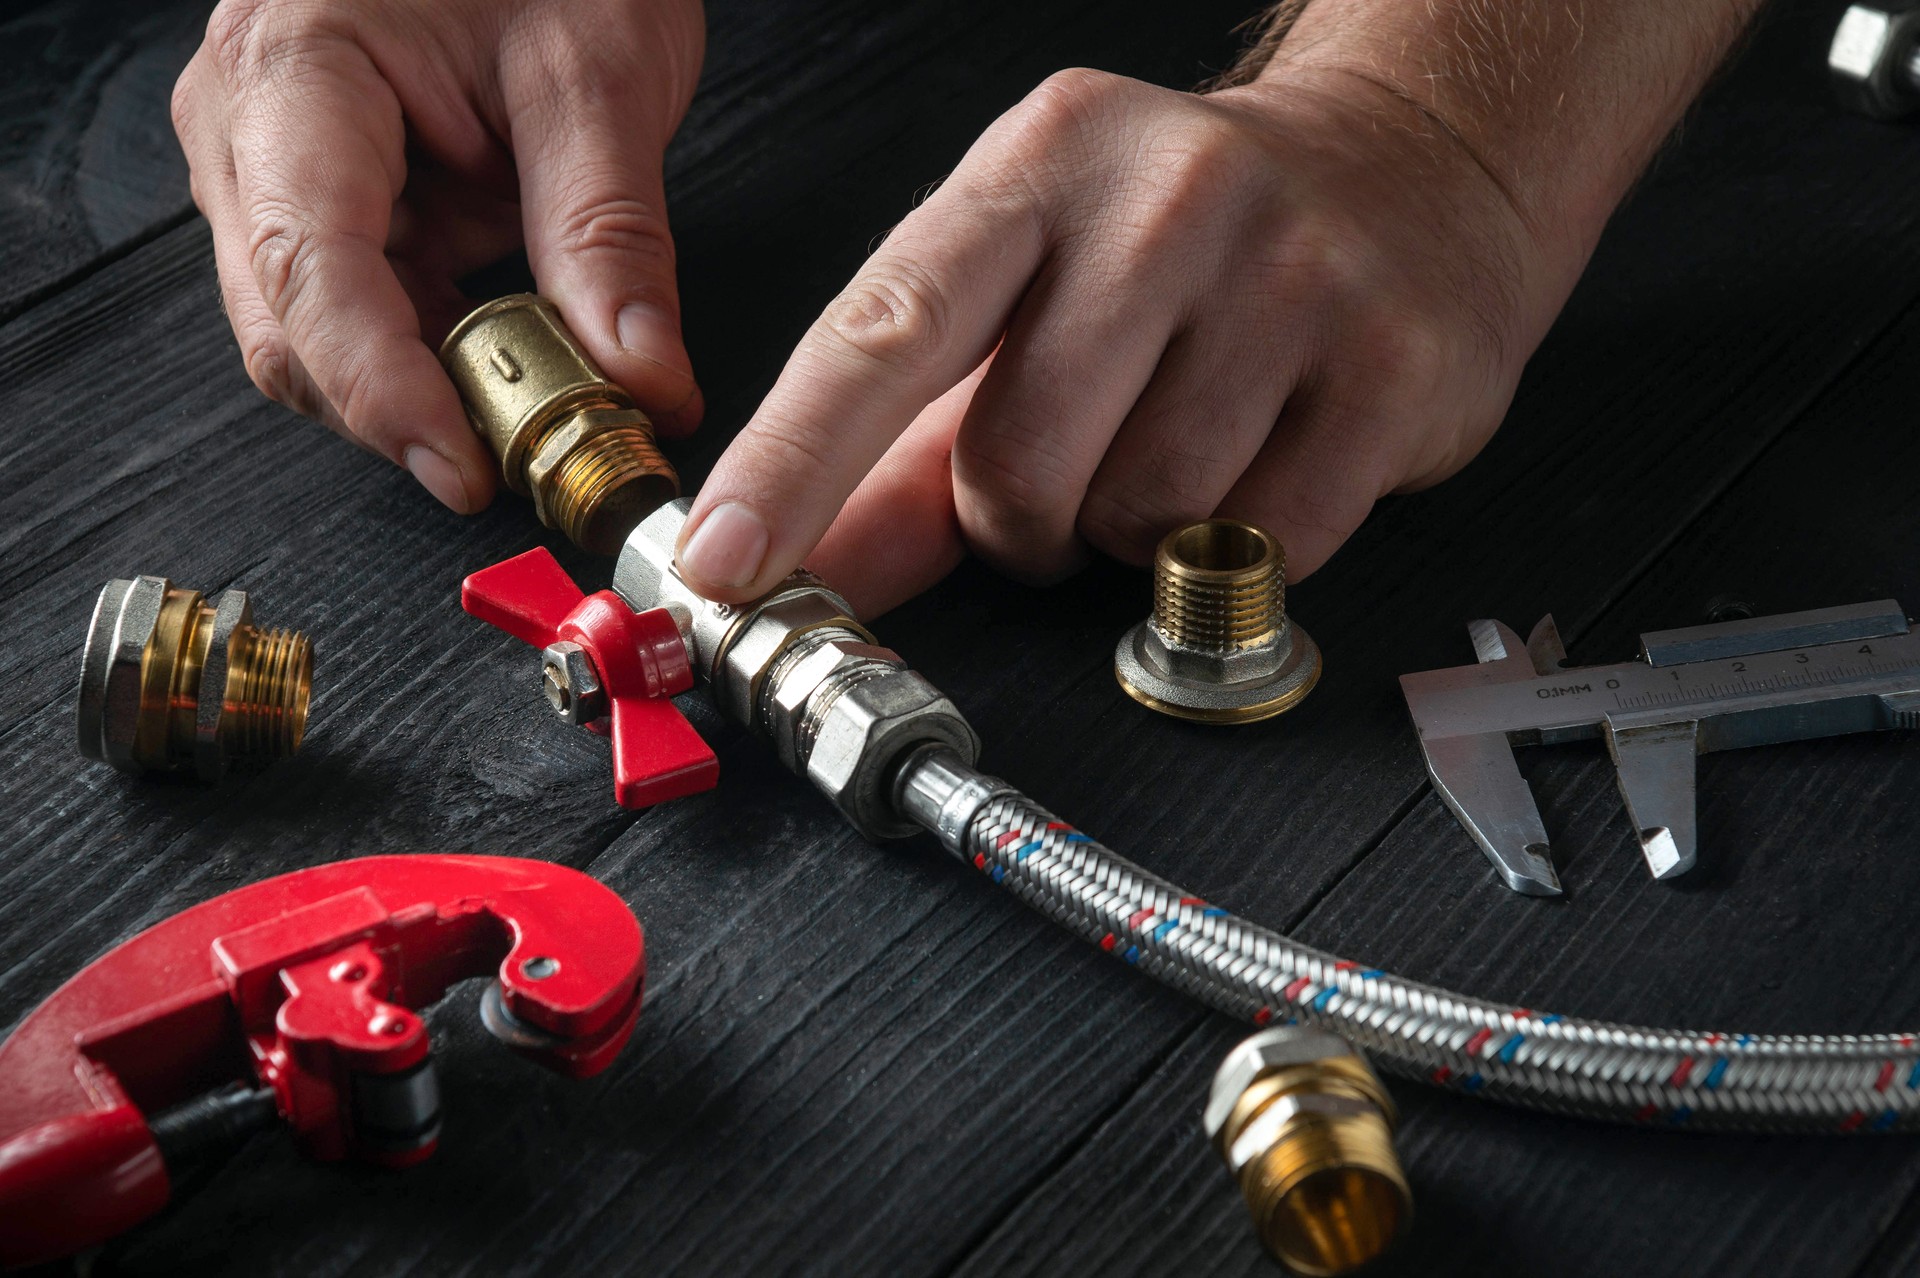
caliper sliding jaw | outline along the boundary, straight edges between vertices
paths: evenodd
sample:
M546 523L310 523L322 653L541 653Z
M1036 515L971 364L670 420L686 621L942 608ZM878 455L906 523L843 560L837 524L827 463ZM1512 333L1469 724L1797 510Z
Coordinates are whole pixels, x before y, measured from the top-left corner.
M1551 615L1540 621L1524 645L1507 625L1486 619L1469 623L1478 664L1404 675L1401 681L1434 787L1512 890L1529 895L1558 895L1562 891L1540 815L1510 747L1602 738L1613 759L1620 788L1650 871L1658 879L1674 878L1696 864L1695 757L1700 753L1875 729L1920 727L1920 640L1897 601L1885 601L1646 633L1636 661L1571 669Z

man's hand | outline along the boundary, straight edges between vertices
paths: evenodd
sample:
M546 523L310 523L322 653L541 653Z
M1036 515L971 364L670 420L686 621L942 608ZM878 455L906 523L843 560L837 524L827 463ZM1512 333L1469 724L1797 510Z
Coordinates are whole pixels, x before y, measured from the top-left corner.
M1293 37L1307 52L1272 64L1255 82L1201 98L1084 70L1056 75L988 130L935 195L905 219L807 333L770 394L701 490L679 550L681 572L712 597L738 601L764 591L804 557L868 613L887 608L937 580L968 548L1016 576L1045 581L1073 570L1088 546L1142 564L1169 527L1216 512L1261 523L1281 536L1296 579L1323 564L1383 494L1434 483L1470 460L1503 417L1522 367L1564 301L1612 208L1730 40L1751 0L1720 0L1675 18L1663 0L1541 7L1532 0L1314 0ZM1581 26L1583 9L1607 13L1605 31Z
M662 191L661 156L694 91L705 37L697 0L254 0L222 0L173 97L174 120L191 166L194 197L212 225L223 300L252 380L266 393L407 467L436 498L457 511L479 510L492 496L495 469L423 335L437 339L466 308L453 281L525 242L536 278L589 351L669 432L691 430L702 406L680 335L673 255Z

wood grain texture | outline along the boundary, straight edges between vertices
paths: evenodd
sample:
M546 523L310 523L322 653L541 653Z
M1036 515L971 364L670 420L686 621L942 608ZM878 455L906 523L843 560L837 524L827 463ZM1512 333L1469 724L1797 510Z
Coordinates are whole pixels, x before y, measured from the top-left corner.
M308 1163L270 1139L187 1185L173 1211L100 1255L93 1272L570 1273L1270 1272L1194 1122L1210 1069L1238 1032L1056 932L923 842L872 849L760 750L686 698L722 754L721 790L634 817L610 805L602 744L541 712L529 653L457 612L458 578L539 536L528 509L509 500L467 522L435 510L404 476L254 397L218 315L202 225L162 233L0 327L0 422L11 482L0 494L0 890L0 1021L12 1022L77 965L157 918L241 882L343 855L438 848L546 856L592 870L631 901L650 932L650 1001L632 1050L586 1085L548 1078L490 1043L460 993L432 1013L449 1108L441 1154L406 1175ZM1897 976L1913 943L1898 914L1911 844L1914 742L1893 735L1708 759L1701 875L1679 889L1645 881L1598 755L1545 751L1529 765L1574 892L1564 904L1507 895L1428 793L1392 675L1467 659L1462 620L1556 610L1583 660L1615 656L1634 631L1691 619L1707 595L1731 588L1783 609L1902 591L1912 600L1912 442L1899 439L1897 368L1911 365L1920 271L1907 132L1848 119L1824 106L1816 56L1835 5L1783 7L1613 228L1492 449L1448 486L1394 502L1289 602L1329 655L1325 685L1285 720L1229 734L1151 718L1112 684L1111 642L1147 608L1144 577L1109 566L1042 593L969 569L883 622L883 636L970 712L994 769L1129 854L1250 915L1418 976L1593 1014L1741 1020L1760 1028L1881 1028L1915 1011ZM1079 61L1183 83L1226 56L1233 6L839 4L714 8L712 65L670 169L691 347L713 405L708 430L679 456L697 476L768 385L790 341L885 228L995 114L1053 67ZM1843 1272L1913 1244L1876 1236L1920 1178L1906 1141L1742 1141L1603 1130L1401 1088L1421 1223L1399 1267L1410 1272ZM319 685L309 743L298 759L219 790L134 783L76 764L67 714L82 628L100 581L137 570L253 590L260 618L314 634ZM1838 874L1809 869L1809 832L1839 830ZM563 553L585 581L606 569Z
M0 8L0 226L8 268L0 274L0 319L8 318L65 282L186 217L191 211L185 163L173 138L166 104L174 82L198 42L213 0L45 0Z

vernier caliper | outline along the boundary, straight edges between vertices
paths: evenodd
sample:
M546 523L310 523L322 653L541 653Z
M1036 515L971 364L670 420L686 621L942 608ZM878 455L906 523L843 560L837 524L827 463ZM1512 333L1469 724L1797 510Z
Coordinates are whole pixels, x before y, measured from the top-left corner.
M1646 633L1637 661L1571 669L1551 615L1539 622L1524 647L1507 625L1484 619L1468 624L1479 664L1404 675L1401 680L1434 786L1511 889L1530 895L1561 893L1542 819L1510 750L1516 744L1550 744L1600 737L1606 741L1643 854L1655 879L1673 878L1696 863L1695 758L1699 753L1884 728L1920 728L1920 640L1897 601L1885 601Z

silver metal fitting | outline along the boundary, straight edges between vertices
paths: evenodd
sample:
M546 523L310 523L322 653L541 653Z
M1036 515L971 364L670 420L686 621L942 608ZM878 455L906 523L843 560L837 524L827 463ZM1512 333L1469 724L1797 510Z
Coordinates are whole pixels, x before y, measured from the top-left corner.
M635 528L620 553L612 587L636 612L666 606L679 621L696 677L706 682L719 709L770 744L788 769L812 781L863 835L873 840L909 836L919 828L896 808L893 789L901 758L919 744L940 743L970 764L978 757L978 739L954 705L866 632L845 600L803 569L760 598L739 606L708 601L679 578L673 555L692 503L685 499L664 505Z
M609 711L608 701L590 657L578 643L558 640L542 652L542 687L546 698L563 721L574 726L584 726L605 717Z
M1920 7L1908 1L1850 5L1838 24L1828 54L1829 79L1840 102L1850 109L1875 118L1893 120L1920 108Z

